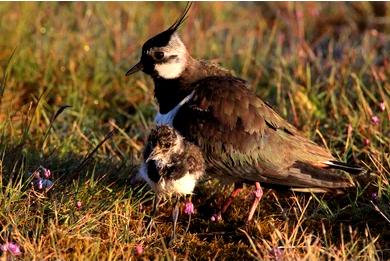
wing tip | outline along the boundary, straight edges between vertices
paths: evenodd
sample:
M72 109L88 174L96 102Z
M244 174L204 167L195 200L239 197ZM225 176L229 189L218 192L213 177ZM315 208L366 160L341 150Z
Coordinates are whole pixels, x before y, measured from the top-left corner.
M328 168L337 169L342 170L354 175L359 174L366 174L367 172L368 171L364 168L356 165L350 165L350 164L332 160L323 162L326 166Z

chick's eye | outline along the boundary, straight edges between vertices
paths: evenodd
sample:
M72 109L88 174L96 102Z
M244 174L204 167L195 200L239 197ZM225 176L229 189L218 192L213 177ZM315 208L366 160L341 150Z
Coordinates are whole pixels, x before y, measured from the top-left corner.
M164 148L168 148L172 145L171 144L170 142L166 142L162 144L162 147Z
M155 52L154 53L154 58L157 60L161 60L164 56L164 52L157 51Z

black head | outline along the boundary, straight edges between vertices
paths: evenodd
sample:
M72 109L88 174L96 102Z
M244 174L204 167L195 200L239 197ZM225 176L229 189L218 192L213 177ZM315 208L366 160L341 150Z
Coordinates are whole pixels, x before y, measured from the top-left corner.
M188 56L186 48L179 37L176 32L186 19L187 14L191 7L192 3L188 3L182 15L166 30L151 38L143 44L142 51L141 60L126 73L127 76L141 70L145 73L156 77L160 77L168 79L177 78L184 69L187 57Z

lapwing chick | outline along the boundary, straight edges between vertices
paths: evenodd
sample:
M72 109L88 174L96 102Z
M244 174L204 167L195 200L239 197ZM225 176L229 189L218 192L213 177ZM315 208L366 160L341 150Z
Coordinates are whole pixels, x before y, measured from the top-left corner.
M192 195L194 188L198 181L205 174L205 164L201 150L193 144L187 141L173 128L166 125L162 125L153 129L150 134L144 152L144 161L138 174L140 178L146 181L155 192L156 196L153 214L156 214L159 202L162 197L169 197L176 196L176 203L173 212L173 220L174 224L173 235L173 240L175 236L176 226L179 210L178 204L180 196ZM186 205L191 204L190 198Z
M154 82L154 93L159 109L155 123L172 125L187 140L201 148L205 159L208 174L225 182L232 182L236 185L233 192L222 208L220 215L224 212L239 192L243 183L255 184L255 199L248 216L250 222L263 193L259 182L319 192L334 191L355 186L355 182L349 174L358 174L365 171L361 168L340 162L325 148L316 144L302 134L256 95L245 80L233 76L228 71L204 61L193 58L176 32L186 19L190 6L188 4L182 15L168 29L146 41L142 48L141 60L127 72L127 76L140 70L151 76Z

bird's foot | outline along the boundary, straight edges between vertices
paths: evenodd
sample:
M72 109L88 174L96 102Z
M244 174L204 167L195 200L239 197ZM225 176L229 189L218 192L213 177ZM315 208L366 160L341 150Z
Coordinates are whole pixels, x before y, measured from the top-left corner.
M230 195L224 203L221 210L217 213L212 215L211 220L214 222L218 222L222 220L222 214L224 214L227 210L233 201L235 197L239 194L243 187L243 183L241 182L237 182L234 184L234 188Z

